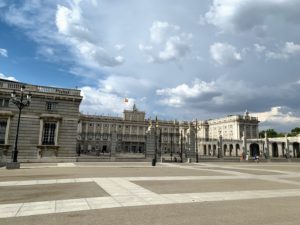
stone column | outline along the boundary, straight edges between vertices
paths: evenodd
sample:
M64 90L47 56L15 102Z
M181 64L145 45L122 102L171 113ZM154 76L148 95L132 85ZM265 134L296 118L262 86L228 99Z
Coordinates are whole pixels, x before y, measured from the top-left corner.
M249 151L248 153L247 144L246 133L247 132L243 131L243 152L244 154L249 156Z
M220 134L218 142L218 156L219 158L223 158L224 157L223 150L223 139L221 134Z
M269 158L269 143L266 131L265 133L264 146L265 146L264 153L266 158Z
M152 127L147 131L146 136L146 158L147 158L151 159L154 158L155 150L155 134L154 129L156 128Z
M289 142L287 134L285 136L285 149L286 157L289 158L290 158L290 157Z
M114 130L111 134L111 158L115 158L116 154L117 138L117 134Z
M196 155L195 140L196 142L195 136L196 138L195 134L196 135L194 130L192 126L191 127L191 123L189 126L188 133L188 152L187 157L191 159L191 161L195 161Z

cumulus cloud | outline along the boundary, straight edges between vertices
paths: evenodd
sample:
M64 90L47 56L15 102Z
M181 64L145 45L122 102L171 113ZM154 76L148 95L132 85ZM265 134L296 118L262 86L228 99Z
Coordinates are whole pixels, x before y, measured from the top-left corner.
M300 116L298 116L293 112L291 108L283 106L278 106L274 107L270 107L272 108L268 111L261 112L251 113L251 116L253 116L257 117L260 122L261 130L271 128L280 131L286 131L292 128L298 126L296 125L300 123Z
M144 78L125 76L115 75L111 75L106 78L100 81L99 84L102 88L104 90L109 93L113 93L117 94L121 96L131 96L142 97L138 95L150 89L156 84L151 80Z
M37 51L38 55L40 55L48 58L49 57L53 57L55 53L55 50L53 48L45 46L41 46Z
M57 6L56 19L56 25L59 33L65 36L71 43L74 50L77 55L78 59L85 59L85 64L92 67L113 67L122 64L124 60L123 56L118 55L112 56L94 37L93 32L89 30L88 26L89 27L82 14L81 1L76 1L74 0L72 6L68 7L60 5ZM91 0L86 3L92 8L98 6L97 2Z
M161 89L157 90L156 93L160 99L160 103L173 107L188 108L191 112L196 109L200 109L208 113L217 112L220 114L231 112L231 113L242 112L247 109L251 111L261 111L266 109L275 105L281 105L295 109L300 108L299 100L300 94L298 93L299 85L296 81L286 85L281 85L281 87L276 87L276 90L272 87L255 83L246 82L242 80L230 80L226 75L210 82L206 82L197 80L191 85L183 84L174 87Z
M40 45L38 49L37 54L44 57L50 61L63 61L74 62L78 65L88 68L96 69L101 69L104 67L113 67L121 65L125 62L124 56L119 54L121 49L115 48L116 42L109 45L103 43L103 31L99 28L98 23L101 19L101 7L98 1L94 0L80 1L82 0L58 1L60 0L44 1L42 5L41 0L29 0L24 2L10 4L3 13L4 20L9 24L24 29L26 34ZM52 54L52 60L50 53L44 50L52 48L57 54Z
M242 58L241 53L237 52L236 48L233 46L227 43L222 43L218 42L213 44L210 46L210 51L211 57L216 63L220 65L231 66L236 65L242 62Z
M115 47L116 50L121 51L125 48L125 45L123 44L116 44Z
M286 42L285 45L276 52L271 51L267 51L266 53L266 57L269 59L277 59L282 60L280 59L286 60L293 56L300 54L300 45L292 42Z
M300 123L300 117L295 116L292 111L289 111L290 109L286 107L278 106L270 108L270 111L263 112L257 113L252 113L252 115L258 117L258 119L262 122L274 122L283 124L288 123Z
M177 34L180 30L180 27L172 24L167 23L169 22L159 21L154 21L150 29L150 38L152 42L157 43L161 43L166 41L170 36L177 35Z
M11 76L4 75L3 73L0 73L0 78L3 79L9 80L12 81L18 81L15 77Z
M124 102L124 97L116 94L107 92L100 87L97 88L88 86L85 86L79 89L82 91L83 99L82 103L80 106L80 111L84 113L93 114L105 114L110 113L121 114L125 108L126 109L132 108L133 104L134 104L135 100L131 98L128 98L128 102Z
M274 21L281 20L290 23L300 24L300 16L299 11L300 5L300 1L296 0L263 0L265 1L257 0L246 0L242 1L238 0L214 0L211 6L209 11L205 14L205 18L207 23L214 25L224 31L225 30L245 31L254 30L252 31L265 29L265 24L271 21L274 25Z
M187 84L181 84L174 88L170 88L160 89L156 90L156 94L159 96L162 96L160 103L166 105L173 107L181 107L185 105L189 104L190 101L201 101L205 102L210 100L214 97L219 95L214 82L209 83L196 79L190 86Z
M259 53L261 53L265 51L266 50L266 46L265 46L255 43L254 46L254 50Z
M0 48L0 56L7 57L8 57L8 53L6 49Z
M186 56L190 50L191 46L190 41L193 35L190 33L181 32L181 28L179 26L171 24L167 22L159 21L154 21L150 29L150 39L151 45L139 44L139 50L143 52L147 57L149 62L154 62L161 63L180 60Z

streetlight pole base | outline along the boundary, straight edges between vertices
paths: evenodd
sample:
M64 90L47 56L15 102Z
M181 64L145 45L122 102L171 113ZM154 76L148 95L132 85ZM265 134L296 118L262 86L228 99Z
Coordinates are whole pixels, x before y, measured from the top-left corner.
M10 162L6 163L6 169L20 169L20 163L16 162Z
M156 166L156 159L152 159L152 166Z

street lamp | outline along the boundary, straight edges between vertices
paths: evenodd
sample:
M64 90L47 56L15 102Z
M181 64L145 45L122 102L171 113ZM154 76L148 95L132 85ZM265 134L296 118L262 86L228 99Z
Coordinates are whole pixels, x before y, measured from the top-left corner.
M180 144L180 153L181 163L183 163L183 136L182 131L181 129L180 136L180 140L181 138L180 142L181 146Z
M15 141L14 150L12 154L12 161L13 163L17 163L18 151L18 141L19 131L20 121L21 117L22 109L30 105L31 100L31 96L30 92L26 94L26 100L24 95L25 95L24 91L25 87L24 84L21 88L20 92L20 98L17 98L15 90L11 93L11 98L12 102L16 105L19 110L17 128Z
M198 163L199 162L198 157L198 139L197 141L198 133L198 122L196 118L196 163Z
M157 156L157 136L158 120L156 115L155 126L155 128L154 133L155 131L154 135L155 147L154 151L155 150L154 154L154 158L152 160L152 166L156 166Z

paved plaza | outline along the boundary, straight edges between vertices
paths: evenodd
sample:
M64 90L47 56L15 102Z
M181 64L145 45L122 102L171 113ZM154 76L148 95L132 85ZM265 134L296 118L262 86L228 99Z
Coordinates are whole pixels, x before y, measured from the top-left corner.
M0 167L0 224L17 224L21 225L48 224L129 224L234 224L267 224L280 225L299 224L300 176L300 164L294 163L219 163L177 164L163 163L153 167L148 163L69 163L21 164L21 170L8 170Z

